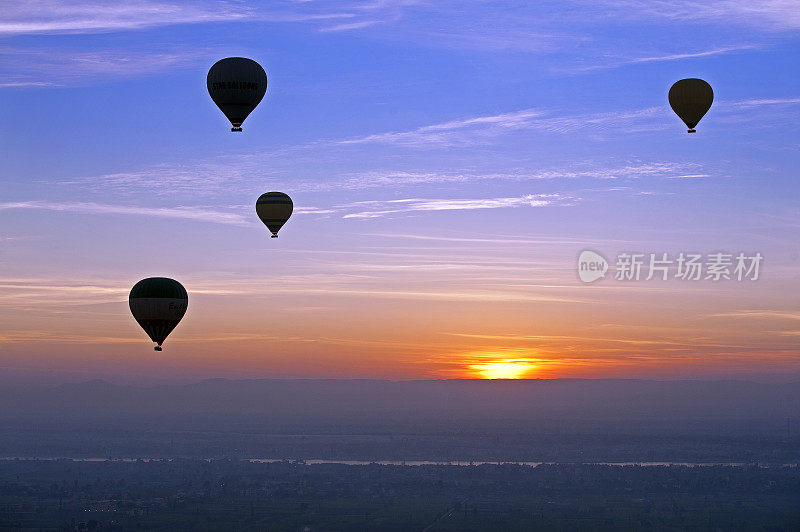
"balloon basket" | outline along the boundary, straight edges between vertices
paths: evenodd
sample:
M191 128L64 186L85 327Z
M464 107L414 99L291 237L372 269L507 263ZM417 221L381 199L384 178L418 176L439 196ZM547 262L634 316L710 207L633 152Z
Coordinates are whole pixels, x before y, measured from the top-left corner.
M686 132L691 133L696 133L696 130L694 129L690 129Z
M231 130L231 132L242 132L242 128L240 127L232 127Z
M154 350L160 352L162 351L162 347L158 346L156 346L155 345Z
M277 238L278 236L277 234L273 234L272 233L271 238Z

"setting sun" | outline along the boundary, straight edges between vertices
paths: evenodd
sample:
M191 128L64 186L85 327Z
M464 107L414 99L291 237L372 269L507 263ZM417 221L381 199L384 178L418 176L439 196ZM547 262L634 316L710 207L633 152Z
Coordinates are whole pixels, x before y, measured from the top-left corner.
M524 361L504 360L505 361L489 362L470 365L470 368L475 371L480 378L489 379L518 379L527 377L530 372L537 366L529 362Z

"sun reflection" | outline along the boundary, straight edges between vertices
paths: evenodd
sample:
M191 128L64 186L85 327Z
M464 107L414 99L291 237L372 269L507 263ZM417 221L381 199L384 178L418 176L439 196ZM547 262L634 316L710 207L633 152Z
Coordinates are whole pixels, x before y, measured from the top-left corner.
M502 360L498 361L488 362L469 365L469 368L475 372L476 376L485 379L515 379L526 378L537 366L529 361L519 360Z

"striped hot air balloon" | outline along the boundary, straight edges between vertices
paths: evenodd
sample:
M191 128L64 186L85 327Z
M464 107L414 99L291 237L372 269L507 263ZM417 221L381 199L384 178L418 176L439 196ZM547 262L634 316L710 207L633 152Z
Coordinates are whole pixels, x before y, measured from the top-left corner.
M180 283L170 278L158 277L144 279L135 284L129 295L129 305L134 318L157 346L153 349L157 351L162 351L161 345L183 317L187 309L188 297L186 290Z
M268 192L260 196L256 203L256 212L259 217L272 233L272 238L277 238L278 232L290 217L293 211L293 202L289 196L281 192Z
M220 60L213 65L207 74L207 86L209 94L214 102L231 122L233 133L242 131L241 125L247 117L263 99L267 89L267 76L260 64L250 59L239 57L233 57Z

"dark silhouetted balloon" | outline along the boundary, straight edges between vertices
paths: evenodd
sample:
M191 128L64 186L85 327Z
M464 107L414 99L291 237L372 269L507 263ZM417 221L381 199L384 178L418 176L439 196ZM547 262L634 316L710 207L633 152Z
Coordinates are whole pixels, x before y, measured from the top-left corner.
M259 217L272 233L272 238L277 238L277 233L290 217L293 211L293 204L291 198L286 194L279 192L268 192L260 196L256 203L256 212Z
M713 100L713 91L710 85L703 80L695 78L681 79L670 87L668 98L670 105L674 111L688 127L688 133L695 133L695 126L711 107Z
M262 100L267 89L267 76L263 68L257 62L250 59L238 57L233 57L220 60L213 65L209 71L207 78L207 88L212 99L233 125L231 131L242 131L241 125L247 117Z
M188 301L187 292L181 284L173 279L160 277L153 277L144 279L135 284L129 295L129 305L134 318L156 344L155 351L162 351L161 346L167 337L180 321L186 312Z

